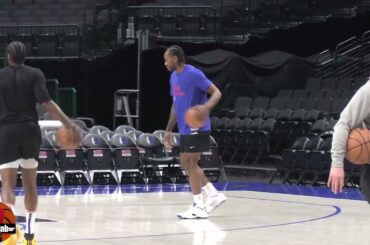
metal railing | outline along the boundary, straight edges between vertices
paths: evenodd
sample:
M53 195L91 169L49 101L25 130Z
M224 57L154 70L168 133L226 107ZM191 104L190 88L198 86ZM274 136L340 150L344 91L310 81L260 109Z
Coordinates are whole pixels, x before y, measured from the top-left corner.
M357 37L352 37L340 43L336 46L335 53L335 71L336 71L334 75L337 77L357 77L360 73L360 68L361 54L362 56L361 49L361 40Z
M362 75L366 76L370 75L370 30L365 32L364 32L361 39L362 39L361 62L361 71Z
M134 17L136 29L146 30L147 29L155 33L160 37L176 39L191 39L189 40L198 39L206 40L207 39L216 40L218 33L217 27L216 8L209 6L129 6L127 10L127 16Z
M335 60L333 57L332 53L328 49L321 52L317 55L316 62L316 67L315 67L317 75L323 78L327 77L332 76L334 65Z
M361 37L352 37L336 45L335 51L326 50L318 54L316 60L316 76L324 78L329 77L335 77L339 78L350 77L355 77L360 76L364 77L370 75L370 30L363 33Z

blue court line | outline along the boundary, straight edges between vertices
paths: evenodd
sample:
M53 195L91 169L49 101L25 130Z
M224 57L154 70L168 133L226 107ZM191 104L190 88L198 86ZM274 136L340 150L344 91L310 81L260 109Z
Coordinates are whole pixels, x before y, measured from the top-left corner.
M236 196L229 196L230 198L243 199L257 200L274 202L287 203L307 205L314 206L329 207L334 209L334 211L326 215L314 218L303 220L284 223L267 225L256 226L233 228L225 229L214 231L201 231L207 233L231 231L249 230L284 226L301 224L330 218L337 215L341 213L341 208L337 206L333 205L327 205L311 203L302 202L298 202L279 200L260 198L255 198ZM157 237L172 236L187 235L191 235L196 232L180 232L178 233L170 233L156 234L142 235L132 236L110 237L93 238L79 239L52 240L38 241L45 243L68 242L89 241L112 240L127 239L144 238ZM208 219L212 219L212 215L211 217Z
M323 187L300 186L294 185L271 184L263 183L233 182L228 183L216 183L215 186L222 191L252 191L274 193L287 194L305 196L312 196L326 198L332 198L356 200L364 200L364 199L360 191L356 189L346 189L341 193L337 194L333 194L329 188ZM107 185L103 186L101 185L85 186L43 187L39 187L38 190L39 195L53 196L54 195L73 195L96 194L112 194L119 191L122 193L138 193L173 192L189 192L190 188L189 184L155 184L145 185L141 184L139 185ZM22 188L16 188L16 195L21 196L25 194Z
M364 198L360 191L356 189L345 188L342 193L334 194L329 188L321 186L315 187L310 186L294 185L275 184L259 183L237 182L232 182L227 184L227 190L238 190L251 191L273 193L288 194L292 195L307 196L311 196L325 198L345 199L354 200L364 200ZM218 188L222 189L222 185Z

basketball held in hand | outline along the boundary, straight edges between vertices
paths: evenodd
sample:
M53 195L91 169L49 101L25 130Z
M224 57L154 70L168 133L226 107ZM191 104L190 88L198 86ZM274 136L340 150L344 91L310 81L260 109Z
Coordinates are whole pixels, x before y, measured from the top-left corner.
M206 122L208 114L208 110L207 109L204 105L200 105L189 108L186 112L185 117L185 119L186 123L192 128L200 128L204 126Z
M71 128L69 129L63 126L57 130L56 137L57 144L60 148L69 149L75 149L79 147L81 143L81 136L80 131L76 128Z
M357 128L352 130L351 130L347 143L346 157L348 161L349 161L354 164L368 164L370 161L370 131L367 129Z

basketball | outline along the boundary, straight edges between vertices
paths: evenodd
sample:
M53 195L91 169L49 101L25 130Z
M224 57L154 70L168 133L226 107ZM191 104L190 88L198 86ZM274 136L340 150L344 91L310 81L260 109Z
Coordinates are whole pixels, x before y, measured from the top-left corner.
M4 219L5 215L4 209L0 209L0 223L2 223Z
M191 107L186 111L185 118L186 123L192 128L199 128L203 126L206 122L206 117L204 113L197 107Z
M370 161L370 131L367 129L356 128L351 131L347 142L347 147L346 156L347 160L354 164L368 164Z
M11 225L15 226L16 222L16 218L15 216L8 206L2 203L0 203L0 208L2 211L3 218L2 219L1 224ZM1 241L4 241L11 237L12 234L6 232L1 234ZM18 237L14 237L16 243L17 238Z
M75 129L67 129L67 128L63 126L57 130L56 137L56 141L58 146L65 149L74 149L80 146L81 140L81 135L79 131Z

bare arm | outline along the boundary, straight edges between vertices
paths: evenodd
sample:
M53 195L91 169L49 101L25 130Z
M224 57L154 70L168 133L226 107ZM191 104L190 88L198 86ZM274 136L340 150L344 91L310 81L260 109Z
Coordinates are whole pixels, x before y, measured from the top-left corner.
M166 129L166 131L171 132L174 128L176 124L177 118L176 120L176 115L174 107L174 104L172 103L170 114L168 122Z
M346 148L348 137L352 128L361 127L364 120L370 117L370 110L369 106L370 100L370 95L369 91L370 87L370 83L366 82L355 94L347 105L342 112L338 121L334 128L331 152L331 160L332 158L331 168L327 185L331 188L334 193L342 192L345 182L344 160L346 153Z
M211 95L207 102L206 101L205 105L209 110L211 110L217 105L220 100L222 96L222 95L219 89L213 84L208 88L208 90L207 92Z
M69 117L65 115L65 114L60 108L53 100L50 100L41 104L44 110L49 113L49 114L54 120L58 120L62 122L63 125L67 128L73 128L73 124L69 118Z
M177 120L175 111L173 102L172 104L170 114L168 122L166 129L166 132L164 136L164 145L166 149L171 149L172 147L171 133L173 130L175 126Z

